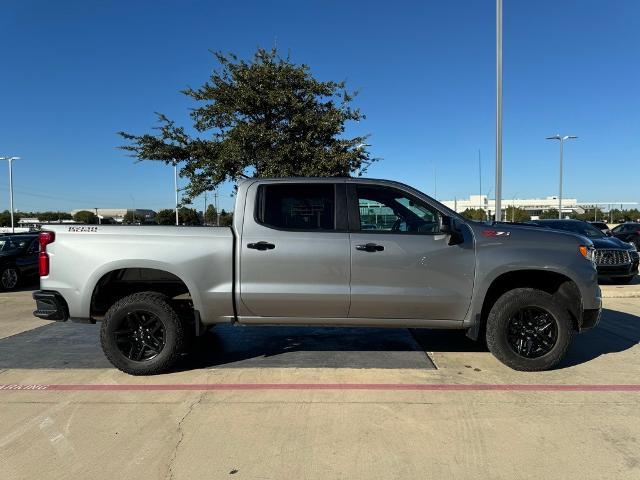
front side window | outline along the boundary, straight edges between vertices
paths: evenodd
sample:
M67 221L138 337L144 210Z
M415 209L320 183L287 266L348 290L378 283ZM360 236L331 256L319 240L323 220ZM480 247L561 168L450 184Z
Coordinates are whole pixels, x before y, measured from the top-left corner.
M434 234L439 233L439 212L423 201L398 190L391 188L372 186L360 186L356 186L360 219L360 230L376 232L413 233Z
M257 220L262 224L279 229L308 231L327 230L335 230L335 188L333 184L286 184L275 185L263 185L259 194L260 201L258 207Z

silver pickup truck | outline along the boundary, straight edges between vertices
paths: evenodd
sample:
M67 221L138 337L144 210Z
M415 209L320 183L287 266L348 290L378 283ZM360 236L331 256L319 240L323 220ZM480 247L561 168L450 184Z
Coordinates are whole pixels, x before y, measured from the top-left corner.
M75 225L52 226L40 233L39 264L42 290L34 292L37 317L61 321L101 322L101 341L104 352L114 366L130 374L143 375L168 371L189 348L190 340L216 324L408 327L465 330L472 339L485 339L491 352L506 365L524 371L551 369L564 357L573 334L595 326L600 318L601 302L591 240L578 235L535 227L470 222L430 197L406 185L392 181L344 178L296 178L292 179L248 179L238 185L232 228Z

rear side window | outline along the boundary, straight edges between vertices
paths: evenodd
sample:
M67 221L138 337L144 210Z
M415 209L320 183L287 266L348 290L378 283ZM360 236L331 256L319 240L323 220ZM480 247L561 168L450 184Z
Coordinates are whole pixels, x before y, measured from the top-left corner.
M309 231L335 230L335 186L331 184L277 184L260 186L257 218L258 222L277 229Z

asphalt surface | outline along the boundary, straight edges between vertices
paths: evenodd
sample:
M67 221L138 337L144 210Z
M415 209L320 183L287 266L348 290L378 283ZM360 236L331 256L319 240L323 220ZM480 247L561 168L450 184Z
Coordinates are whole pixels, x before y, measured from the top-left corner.
M640 298L606 298L602 321L596 329L575 337L565 362L556 371L528 373L516 372L500 364L478 343L469 341L462 332L395 329L315 329L268 327L225 327L205 339L197 356L172 373L150 377L132 377L115 370L104 359L98 347L98 325L54 324L33 318L30 291L0 294L0 479L228 479L494 479L640 479Z
M436 368L408 329L321 328L246 326L219 326L199 340L196 356L182 362L180 369L202 368L351 368ZM0 369L20 368L24 369L107 368L112 367L102 353L99 336L100 324L88 325L67 322L49 324L8 337L0 340Z

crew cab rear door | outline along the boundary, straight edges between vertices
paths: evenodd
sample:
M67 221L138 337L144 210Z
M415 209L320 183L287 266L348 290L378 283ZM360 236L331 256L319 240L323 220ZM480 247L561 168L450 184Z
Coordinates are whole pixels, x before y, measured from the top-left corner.
M267 323L272 316L281 319L290 318L295 323L295 318L345 318L348 314L350 295L350 252L346 212L345 181L288 182L264 182L253 184L247 192L240 247L240 296L242 304L249 312L240 313L243 322Z
M352 272L351 285L351 304L349 316L355 318L380 318L442 320L463 320L470 305L475 271L475 256L472 234L466 226L457 242L450 242L451 237L440 232L440 212L428 202L407 191L392 186L363 183L347 183L348 196Z

